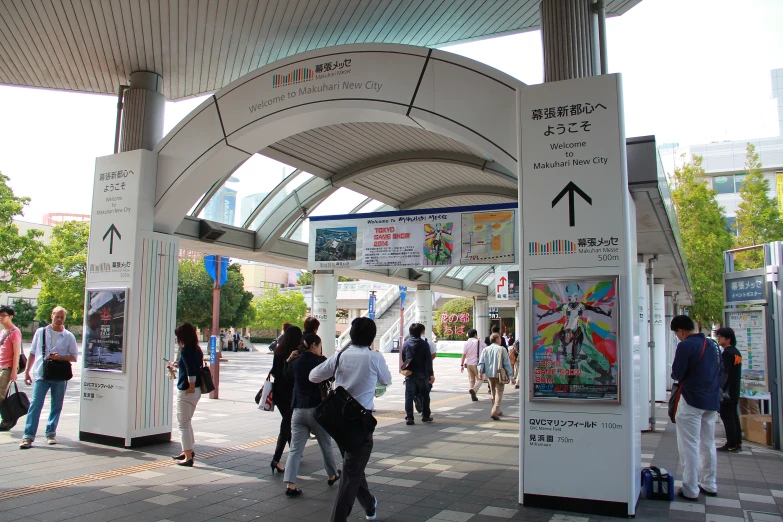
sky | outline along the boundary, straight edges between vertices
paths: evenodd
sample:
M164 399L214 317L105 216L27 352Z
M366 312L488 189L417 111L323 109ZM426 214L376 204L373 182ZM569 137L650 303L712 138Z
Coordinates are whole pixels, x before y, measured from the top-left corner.
M626 136L656 135L658 144L678 143L677 153L687 153L689 145L719 141L777 136L776 102L771 96L770 69L783 68L783 0L644 0L625 15L607 21L608 61L609 71L622 73ZM0 86L0 172L9 177L14 194L32 198L22 219L38 223L46 212L90 213L95 158L113 153L117 97ZM543 61L539 31L527 33L453 46L445 49L488 64L530 85L543 82ZM169 131L204 98L166 103L165 132ZM263 168L257 157L254 168Z

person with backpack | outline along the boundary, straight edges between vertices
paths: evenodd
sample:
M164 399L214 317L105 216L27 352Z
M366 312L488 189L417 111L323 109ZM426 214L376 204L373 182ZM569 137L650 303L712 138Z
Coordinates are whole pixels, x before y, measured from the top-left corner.
M477 367L481 352L485 346L478 337L478 333L476 329L470 329L468 332L468 339L463 346L463 353L461 361L461 374L467 367L469 380L469 393L473 401L479 401L477 394L481 387L483 381L479 379L479 374Z
M13 323L15 312L12 306L0 306L0 322L4 329L0 336L0 402L5 400L9 385L17 380L18 365L22 351L21 344L22 338L20 330ZM18 419L3 419L0 423L0 431L8 431L16 425Z
M430 386L435 380L430 349L426 339L422 337L425 331L425 326L420 323L414 323L409 327L410 338L404 343L402 351L402 359L405 366L405 399L406 425L414 425L414 397L419 396L421 400L422 414L422 422L432 422L430 406Z
M672 365L672 379L679 383L680 395L675 416L678 451L683 470L682 487L676 494L681 498L691 501L697 501L700 491L709 496L717 496L717 457L714 439L715 422L720 405L720 379L722 363L718 350L702 333L697 332L694 322L688 316L680 315L672 319L670 328L679 340Z

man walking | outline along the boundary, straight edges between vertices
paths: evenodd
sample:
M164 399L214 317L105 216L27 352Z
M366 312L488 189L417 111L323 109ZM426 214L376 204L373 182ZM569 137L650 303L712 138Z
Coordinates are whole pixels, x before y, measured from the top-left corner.
M491 412L491 419L498 421L502 415L502 411L500 407L506 382L501 377L500 372L501 368L505 369L507 375L511 376L512 370L507 350L501 346L501 337L499 333L495 332L489 337L490 345L482 351L478 365L478 370L481 377L486 376L489 386L493 401L493 406Z
M467 367L469 380L469 392L473 401L478 401L477 392L479 391L483 381L479 379L479 374L477 368L481 351L485 346L480 340L476 329L470 329L468 332L468 339L464 344L463 349L463 353L461 361L461 374Z
M67 311L59 305L52 310L51 317L52 321L51 325L37 330L34 336L25 374L25 383L33 386L32 400L27 415L24 436L19 449L27 449L31 447L36 435L41 411L47 394L51 389L51 407L45 434L49 445L56 445L56 432L67 386L67 380L47 380L44 376L44 360L76 362L78 350L75 338L72 333L64 328Z
M21 333L13 323L15 312L11 306L0 306L0 322L4 329L0 336L0 403L5 399L10 383L16 381L18 368L19 358L21 351ZM17 419L3 419L0 423L0 431L8 431L15 426Z
M426 327L420 323L414 323L409 327L410 337L403 345L402 354L402 360L410 365L406 368L413 373L405 377L405 399L406 425L414 425L413 405L415 396L421 397L422 412L422 422L432 422L430 406L430 386L435 381L430 348L426 339L422 338Z
M723 398L720 405L720 416L726 432L727 441L724 446L717 448L718 451L735 453L741 451L741 427L738 409L741 379L742 357L736 346L736 336L732 328L724 327L717 330L716 336L718 343L722 349L723 365L727 379L723 387Z
M710 341L702 334L697 332L694 323L688 316L680 315L672 319L670 327L680 341L677 347L672 365L672 379L680 383L681 394L675 418L679 456L683 470L682 487L678 492L679 497L692 501L697 500L700 491L709 496L717 496L717 459L714 437L715 422L720 400L720 388L719 383L721 363L720 356Z

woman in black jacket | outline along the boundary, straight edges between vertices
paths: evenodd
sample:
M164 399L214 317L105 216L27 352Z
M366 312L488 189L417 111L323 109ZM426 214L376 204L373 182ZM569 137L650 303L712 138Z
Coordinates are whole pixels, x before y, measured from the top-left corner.
M284 372L287 359L292 353L297 351L300 346L302 338L302 330L294 325L285 330L274 351L273 365L270 373L274 378L272 391L274 403L282 417L277 443L273 459L270 465L273 475L275 471L282 472L286 471L279 464L286 443L291 444L291 423L292 411L291 406L294 384L294 380L286 377Z
M286 496L298 496L303 490L295 488L301 457L310 432L314 433L321 450L325 469L328 477L327 482L331 487L340 477L341 471L337 469L331 443L331 438L316 420L313 415L314 408L319 405L322 399L322 385L310 382L309 375L311 370L326 360L322 354L320 337L313 333L307 333L303 339L304 349L301 354L294 352L289 356L285 372L286 376L294 381L292 425L292 440L285 471L284 481L287 483Z
M203 364L203 353L199 345L196 330L191 324L186 322L178 326L175 331L177 342L180 348L177 362L173 364L178 370L176 409L182 448L182 453L172 458L182 461L177 465L192 467L194 462L195 452L193 451L194 435L191 421L201 394L201 368Z

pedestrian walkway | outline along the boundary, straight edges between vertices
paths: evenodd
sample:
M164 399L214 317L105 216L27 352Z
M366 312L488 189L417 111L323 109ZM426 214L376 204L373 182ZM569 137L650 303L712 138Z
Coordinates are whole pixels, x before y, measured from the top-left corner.
M270 475L270 464L280 420L279 413L258 412L252 399L271 367L272 357L265 351L224 354L229 360L221 364L221 400L202 399L193 420L197 457L195 468L177 468L169 457L179 452L178 442L130 450L78 442L78 388L70 385L58 434L58 446L47 446L40 436L31 450L18 450L22 429L21 423L9 433L0 433L0 457L4 467L0 479L0 520L57 521L61 520L114 521L238 521L270 518L276 521L328 521L338 485L328 487L317 443L310 441L305 451L297 485L305 491L299 498L284 497L281 474ZM496 521L505 519L561 522L604 520L600 517L528 508L518 505L518 398L510 392L504 396L504 421L490 421L488 394L480 393L480 402L472 402L465 390L468 376L459 373L459 359L439 358L434 362L437 379L432 396L433 424L404 425L402 380L398 375L384 396L376 400L378 423L373 454L367 468L368 482L379 500L378 521ZM742 454L719 455L719 496L694 503L640 500L637 520L670 519L723 522L734 521L780 521L783 507L783 464L780 453L748 444ZM643 460L674 471L678 468L674 425L665 425L665 408L659 408L659 432L643 435ZM356 504L352 519L364 519L363 510ZM385 354L391 368L397 365L397 354Z

